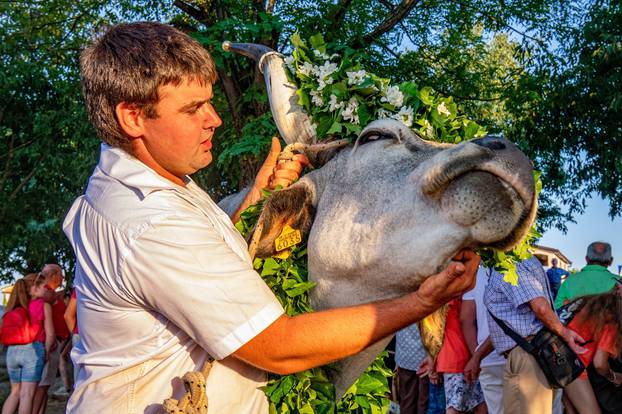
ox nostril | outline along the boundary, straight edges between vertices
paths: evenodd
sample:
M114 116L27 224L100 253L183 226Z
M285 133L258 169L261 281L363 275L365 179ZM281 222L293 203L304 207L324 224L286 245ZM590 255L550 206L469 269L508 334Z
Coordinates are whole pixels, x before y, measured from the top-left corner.
M470 141L470 142L484 147L493 150L502 150L506 148L506 144L497 138L491 137L485 137L483 138L475 139Z

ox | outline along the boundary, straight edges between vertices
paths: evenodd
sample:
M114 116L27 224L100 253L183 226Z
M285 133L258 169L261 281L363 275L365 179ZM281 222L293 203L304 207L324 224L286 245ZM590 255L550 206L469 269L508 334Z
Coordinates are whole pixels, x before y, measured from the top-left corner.
M496 137L487 137L452 145L426 141L398 121L385 119L372 122L361 133L353 146L346 146L333 156L312 157L329 159L322 167L307 174L291 187L274 194L265 203L255 236L257 256L265 257L275 254L274 241L286 224L307 234L309 278L318 284L310 293L311 305L317 310L353 305L400 296L417 289L426 277L442 270L456 253L464 248L492 247L508 251L525 236L534 221L537 208L531 162L512 142ZM254 58L264 74L273 115L282 136L289 143L301 142L311 151L317 142L310 120L297 103L296 87L288 81L282 56L263 45L224 43L223 48ZM358 354L339 362L339 370L334 379L338 399L391 340L387 338ZM437 350L442 332L423 333L429 345Z

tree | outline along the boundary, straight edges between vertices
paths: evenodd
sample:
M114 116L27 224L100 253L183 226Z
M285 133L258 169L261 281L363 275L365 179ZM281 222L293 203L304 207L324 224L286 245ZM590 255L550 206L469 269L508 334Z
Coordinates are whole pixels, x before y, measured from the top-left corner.
M568 219L585 209L585 199L595 192L610 202L610 216L618 216L622 211L622 8L618 1L598 2L584 4L585 10L570 19L566 28L557 32L561 51L556 66L539 61L532 70L525 72L509 92L508 108L517 120L509 132L531 154L543 171L550 197L555 199L558 203L549 203L552 215Z
M87 119L81 100L78 73L78 55L81 48L99 26L129 15L136 15L143 10L128 4L106 5L94 0L82 1L78 3L54 0L43 2L1 2L0 51L1 60L0 83L0 236L0 272L5 279L11 279L13 272L38 271L45 262L58 261L70 269L73 262L73 255L61 229L62 221L73 199L80 194L95 163L99 143Z

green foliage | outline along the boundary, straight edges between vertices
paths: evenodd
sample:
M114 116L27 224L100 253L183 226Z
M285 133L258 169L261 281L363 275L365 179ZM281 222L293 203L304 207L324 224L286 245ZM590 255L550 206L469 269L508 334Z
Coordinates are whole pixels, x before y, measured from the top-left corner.
M320 33L311 37L308 45L297 33L292 36L293 49L292 56L286 59L292 77L298 85L299 102L311 116L316 126L317 135L321 139L334 135L355 139L365 125L375 119L392 118L399 120L408 127L416 127L422 136L436 141L457 143L463 140L485 135L486 131L476 123L459 114L456 105L451 97L445 97L433 92L430 87L418 88L414 82L404 82L397 86L391 84L390 80L365 71L360 61L361 52L348 48L343 49L343 57L336 53L340 48L325 41Z

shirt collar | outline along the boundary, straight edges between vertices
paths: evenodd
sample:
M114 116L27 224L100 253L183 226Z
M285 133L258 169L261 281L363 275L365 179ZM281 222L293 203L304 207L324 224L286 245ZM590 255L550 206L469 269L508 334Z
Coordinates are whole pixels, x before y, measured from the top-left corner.
M141 194L143 198L155 191L166 190L171 190L182 191L183 187L178 185L167 179L161 176L152 169L120 148L110 146L102 142L98 168L106 175L117 180L128 187L135 189ZM186 183L193 182L187 175L185 178Z
M608 272L608 271L607 267L601 265L595 264L587 264L583 269L582 267L581 271L589 270L593 271Z

